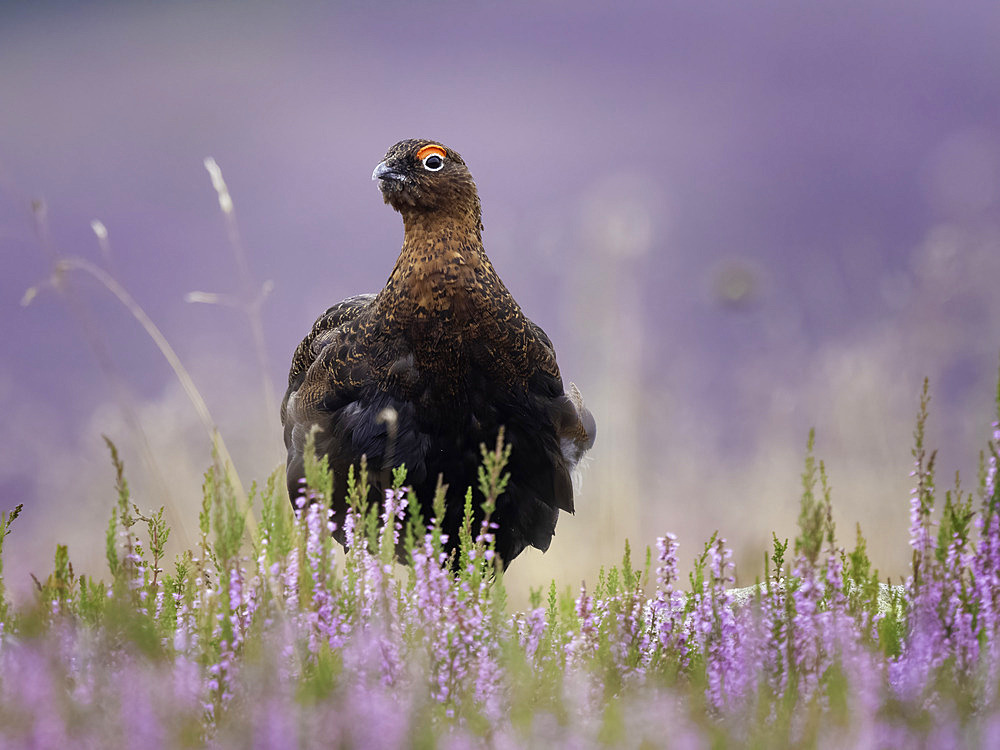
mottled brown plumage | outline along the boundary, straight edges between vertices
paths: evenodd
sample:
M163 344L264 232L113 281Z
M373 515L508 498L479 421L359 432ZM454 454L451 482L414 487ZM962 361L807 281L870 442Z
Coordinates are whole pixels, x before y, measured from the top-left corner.
M565 392L551 343L545 333L526 317L498 276L483 249L480 204L475 184L459 154L430 140L406 140L393 146L374 172L385 201L402 215L405 233L402 249L384 288L376 295L361 295L343 300L320 317L294 354L281 414L288 453L287 479L291 497L299 494L305 439L315 424L317 453L328 456L335 480L335 496L342 498L348 467L365 455L376 478L373 499L388 479L391 468L404 463L426 519L439 474L449 487L443 528L456 543L466 487L476 486L481 444L492 445L501 426L512 449L509 467L511 479L495 510L497 551L506 565L528 545L547 550L560 510L574 511L571 473L595 439L595 422L574 385ZM338 526L346 509L341 501L333 503Z

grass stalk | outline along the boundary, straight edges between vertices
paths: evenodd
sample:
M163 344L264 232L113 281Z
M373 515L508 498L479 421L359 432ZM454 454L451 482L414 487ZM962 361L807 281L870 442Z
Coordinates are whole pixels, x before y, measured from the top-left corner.
M83 272L96 280L115 296L132 315L155 344L173 371L208 434L213 447L217 452L227 479L231 482L242 510L247 515L247 533L254 534L257 526L250 510L246 492L234 466L233 460L204 399L177 353L158 327L128 291L105 270L85 259L77 257L60 257L55 260L55 270L52 282L56 288L62 288L64 275L71 271Z
M59 268L60 256L56 249L49 228L47 207L43 200L34 200L31 204L36 235L41 249L52 269L52 274L48 282L64 300L81 331L97 362L99 368L110 384L126 425L134 439L136 447L162 505L167 508L171 525L178 529L185 545L191 542L181 518L169 486L140 420L135 402L123 376L115 364L107 344L90 312L73 287L65 284ZM109 264L111 259L107 230L101 222L94 221L91 226L97 238L102 255ZM30 304L43 284L28 288L21 302L23 306Z

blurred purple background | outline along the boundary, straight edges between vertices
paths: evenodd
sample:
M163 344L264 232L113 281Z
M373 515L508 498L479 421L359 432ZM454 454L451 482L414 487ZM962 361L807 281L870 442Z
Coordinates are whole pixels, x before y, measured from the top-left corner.
M400 246L402 226L368 178L387 147L403 137L435 137L462 153L479 183L490 257L526 312L551 334L565 378L579 383L601 430L575 519L564 517L550 553L518 560L510 579L577 583L620 555L624 536L643 546L672 529L690 560L714 528L735 544L741 580L753 581L771 532L794 535L802 457L810 425L831 476L842 544L852 543L855 520L872 539L874 563L886 573L905 573L909 450L921 379L932 378L931 444L939 447L940 485L959 468L969 488L993 413L1000 333L1000 7L994 3L863 2L825 4L708 2L605 6L576 3L303 3L5 4L0 11L0 402L0 496L4 508L26 503L6 555L8 586L23 590L29 570L44 576L56 542L70 542L72 559L97 573L114 492L102 431L120 443L140 507L168 504L180 543L195 536L200 474L211 460L208 439L158 351L118 301L84 275L69 277L77 307L47 287L25 308L21 296L51 272L32 214L31 201L44 198L52 248L106 265L89 222L99 218L108 229L112 271L163 330L194 375L246 481L263 478L282 460L277 415L267 409L248 325L236 309L184 302L188 291L240 292L240 276L203 159L216 158L232 194L252 276L275 285L263 309L269 376L280 394L292 350L319 312L347 295L381 288ZM97 363L86 329L106 341L157 463L144 461L116 390Z

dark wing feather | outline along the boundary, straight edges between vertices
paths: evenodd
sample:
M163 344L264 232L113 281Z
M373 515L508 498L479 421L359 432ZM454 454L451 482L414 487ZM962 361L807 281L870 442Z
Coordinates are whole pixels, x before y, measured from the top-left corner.
M330 411L331 401L339 399L348 404L352 397L353 383L365 377L363 372L344 372L345 368L358 367L354 360L337 361L337 356L343 348L350 329L369 308L376 295L364 294L348 298L330 308L316 320L310 332L297 348L293 356L287 388L281 407L281 419L284 430L284 440L288 453L287 474L290 498L297 497L298 481L304 475L303 453L308 431L317 423L322 430L317 436L317 455L331 454L331 463L337 453L345 450L346 446L338 448L339 436L323 424L322 411Z
M526 318L520 331L519 344L523 349L528 372L523 388L506 398L497 393L492 396L494 403L500 404L503 412L498 418L505 428L505 439L511 447L510 478L507 491L498 501L495 519L500 527L497 536L497 552L509 563L527 544L546 551L554 533L559 510L574 512L573 472L584 452L593 444L596 431L593 418L573 385L565 392L550 340L541 328Z
M371 294L363 294L350 297L331 307L316 320L310 332L297 347L293 357L289 373L288 386L281 407L281 418L284 424L286 417L286 410L288 399L301 385L310 367L326 346L336 335L341 325L357 318L359 314L368 308L377 295Z

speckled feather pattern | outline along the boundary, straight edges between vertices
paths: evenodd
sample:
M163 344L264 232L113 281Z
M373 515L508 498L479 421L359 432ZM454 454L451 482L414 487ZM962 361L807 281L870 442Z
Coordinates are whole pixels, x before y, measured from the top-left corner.
M495 271L483 248L480 204L475 184L460 155L442 146L443 166L432 172L416 157L419 150L434 141L410 140L393 145L382 162L379 183L385 202L401 213L405 232L402 250L383 289L378 294L353 296L326 310L294 353L281 413L287 450L289 495L295 496L302 476L304 440L315 424L317 451L328 456L335 480L335 496L343 493L347 468L365 454L375 477L374 499L388 480L391 468L404 462L426 519L439 473L448 487L445 531L456 541L466 487L475 486L480 444L492 445L501 425L512 448L510 482L495 511L497 550L506 565L527 545L548 548L560 509L573 512L573 469L593 443L597 428L575 385L565 392L550 339L522 311ZM342 518L343 502L334 502L335 515Z

